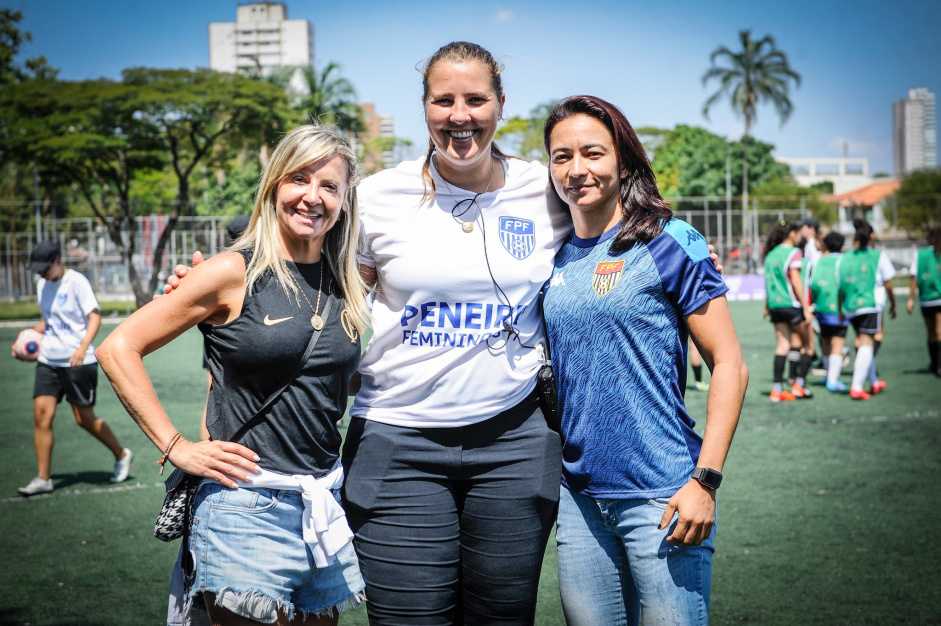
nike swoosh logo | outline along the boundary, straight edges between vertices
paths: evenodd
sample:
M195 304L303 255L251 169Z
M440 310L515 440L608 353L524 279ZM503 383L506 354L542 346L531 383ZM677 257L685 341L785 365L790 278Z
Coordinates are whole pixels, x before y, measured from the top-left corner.
M292 319L293 316L275 319L271 319L267 313L263 321L265 325L269 326L273 325Z

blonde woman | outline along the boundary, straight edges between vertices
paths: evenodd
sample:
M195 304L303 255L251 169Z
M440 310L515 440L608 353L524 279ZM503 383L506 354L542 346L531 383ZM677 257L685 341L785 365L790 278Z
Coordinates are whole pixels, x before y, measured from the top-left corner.
M98 358L123 405L154 444L177 468L205 477L196 495L190 541L196 569L186 591L186 611L204 604L214 623L337 624L339 610L363 600L363 583L351 541L352 534L337 500L344 475L339 459L341 437L335 424L345 411L348 381L360 362L359 334L367 320L364 285L356 269L355 246L360 228L355 194L356 158L345 138L319 126L302 126L283 137L263 172L249 227L229 250L200 264L176 290L138 310L97 349ZM141 359L197 324L205 337L209 369L214 381L208 403L208 441L191 442L182 438L160 403ZM282 392L255 418L268 396L290 380ZM300 363L313 333L320 333L307 361Z

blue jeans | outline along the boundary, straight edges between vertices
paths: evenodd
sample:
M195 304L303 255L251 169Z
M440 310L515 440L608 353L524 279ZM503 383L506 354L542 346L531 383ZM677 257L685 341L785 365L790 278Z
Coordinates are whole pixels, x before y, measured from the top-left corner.
M675 626L708 623L711 568L714 549L715 525L709 538L698 547L677 547L665 541L676 521L663 531L657 528L667 504L667 499L641 500L595 499L572 492L562 486L557 526L559 581L565 618L569 626L622 625L639 625L641 612L645 626L656 624Z

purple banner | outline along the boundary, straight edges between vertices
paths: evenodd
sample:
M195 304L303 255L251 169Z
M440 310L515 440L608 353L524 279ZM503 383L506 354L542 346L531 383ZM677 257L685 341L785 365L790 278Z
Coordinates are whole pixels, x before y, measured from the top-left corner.
M726 294L728 300L764 300L766 297L764 279L763 275L751 274L739 275L723 276L723 279L730 291Z

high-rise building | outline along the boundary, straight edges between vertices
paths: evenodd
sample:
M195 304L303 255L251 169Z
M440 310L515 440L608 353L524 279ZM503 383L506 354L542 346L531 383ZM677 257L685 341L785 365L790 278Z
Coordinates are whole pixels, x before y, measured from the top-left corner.
M353 138L353 147L362 158L361 166L366 172L370 173L386 168L390 168L396 166L396 156L393 145L377 147L373 140L380 138L394 138L394 132L393 119L391 115L380 115L375 112L375 107L373 103L367 102L358 104L362 108L366 131Z
M937 156L937 133L935 95L923 87L910 89L906 99L896 101L893 105L894 163L896 176L904 176L915 171L936 169L938 165Z
M278 66L314 66L313 28L308 20L287 20L287 6L280 2L257 2L237 6L237 22L214 22L209 24L210 69L230 72L259 70L265 75Z

